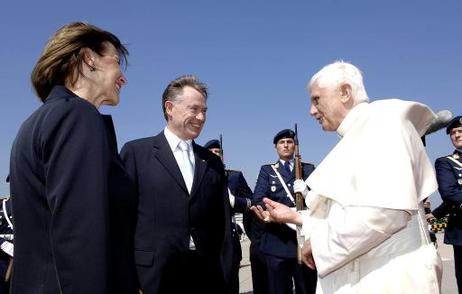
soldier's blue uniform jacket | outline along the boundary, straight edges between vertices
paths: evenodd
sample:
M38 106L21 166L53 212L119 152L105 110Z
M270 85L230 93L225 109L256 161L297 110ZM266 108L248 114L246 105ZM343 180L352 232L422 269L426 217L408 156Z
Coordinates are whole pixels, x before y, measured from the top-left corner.
M438 189L443 201L448 209L447 211L449 214L448 225L445 232L444 242L448 244L454 244L452 245L462 246L462 211L459 207L462 205L462 152L455 150L453 154L445 157L438 158L435 163L436 174L439 188ZM455 160L461 163L461 165L459 165L452 160Z
M249 201L252 197L252 192L247 183L241 171L233 170L226 170L228 182L228 187L233 195L235 196L235 202L233 210L234 213L243 213L247 211L249 207L250 202Z
M261 240L260 248L263 253L285 258L296 258L297 251L296 248L296 232L284 224L270 223L266 225L264 233ZM289 198L283 186L270 164L261 167L254 193L252 201L252 205L260 205L264 207L262 199L266 197L270 199L294 208L295 204ZM295 199L293 191L293 185L295 178L294 169L289 175L284 169L280 161L274 164ZM307 163L302 163L303 175L303 179L306 179L314 169L314 165Z

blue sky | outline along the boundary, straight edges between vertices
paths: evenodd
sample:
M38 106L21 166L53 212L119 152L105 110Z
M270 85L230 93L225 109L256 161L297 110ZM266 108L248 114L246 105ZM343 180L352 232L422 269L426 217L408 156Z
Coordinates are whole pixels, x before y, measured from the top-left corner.
M129 83L122 91L120 104L116 107L103 107L100 111L113 115L120 148L128 140L157 134L165 125L160 100L163 90L169 81L183 74L192 73L208 84L210 89L208 119L202 134L196 141L201 144L223 133L225 160L228 167L242 170L253 190L260 165L276 161L276 155L272 140L274 133L298 123L302 160L318 164L338 140L336 134L322 132L319 126L308 114L309 101L305 86L310 77L324 65L340 59L352 62L363 71L366 87L371 100L394 97L425 103L435 110L448 109L455 114L460 114L462 86L462 18L462 2L454 0L446 1L354 1L327 0L305 1L236 0L232 1L206 0L184 1L113 1L109 2L89 1L18 1L3 2L0 14L0 35L3 43L0 49L0 95L2 102L0 109L0 178L5 178L8 173L10 147L20 125L40 103L33 93L29 79L30 73L44 45L53 32L63 25L72 21L87 21L116 34L130 48L129 65L126 73ZM432 161L438 157L452 152L452 146L443 131L428 138L428 152ZM1 181L0 195L9 194L8 185ZM377 169L383 156L377 153ZM439 202L436 194L432 202ZM392 184L383 179L383 185Z

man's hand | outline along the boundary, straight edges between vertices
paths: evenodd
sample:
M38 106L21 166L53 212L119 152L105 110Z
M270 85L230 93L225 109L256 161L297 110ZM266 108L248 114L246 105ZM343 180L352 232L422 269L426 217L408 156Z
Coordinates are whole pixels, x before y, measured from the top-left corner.
M425 213L425 218L428 223L431 223L435 221L436 219L432 213L427 213L426 215Z
M260 220L266 223L270 223L272 220L272 219L269 212L264 210L260 205L256 205L258 206L251 206L250 209Z
M310 268L314 270L316 269L315 263L313 258L311 245L310 240L308 240L304 242L301 253L302 253L302 261Z
M293 188L295 193L301 193L305 199L308 194L308 188L305 182L301 179L298 179L294 181Z
M265 203L266 208L269 213L271 221L282 223L290 223L298 225L302 225L303 221L301 215L294 210L285 205L271 200L267 198L263 198L263 202Z

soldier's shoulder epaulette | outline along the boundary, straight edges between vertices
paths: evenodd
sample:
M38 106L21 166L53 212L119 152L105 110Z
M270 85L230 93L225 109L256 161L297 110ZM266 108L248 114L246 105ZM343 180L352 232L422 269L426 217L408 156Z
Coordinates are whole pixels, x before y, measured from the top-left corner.
M449 159L448 158L448 157L452 157L454 155L452 154L447 154L449 155L442 156L436 159L437 160Z
M460 155L458 153L455 153L451 154L445 157L450 157L456 160L459 160L460 159Z
M242 172L240 170L230 169L226 169L227 172L232 173L237 173Z
M302 165L309 165L314 166L314 164L306 162L301 162Z
M273 168L270 166L274 166L276 169L279 168L280 163L279 162L279 161L275 163L271 163L262 165L262 169L263 167L267 168L271 168L269 169Z

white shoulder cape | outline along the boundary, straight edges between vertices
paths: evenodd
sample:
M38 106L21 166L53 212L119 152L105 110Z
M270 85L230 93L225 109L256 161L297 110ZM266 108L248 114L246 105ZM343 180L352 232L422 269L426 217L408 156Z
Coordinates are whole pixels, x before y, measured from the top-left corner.
M355 118L341 140L319 165L306 181L311 190L309 197L319 195L334 200L343 206L366 206L406 210L418 210L418 203L435 191L437 187L435 173L426 153L421 138L436 116L428 107L420 103L393 99L388 99L362 105L358 110Z

